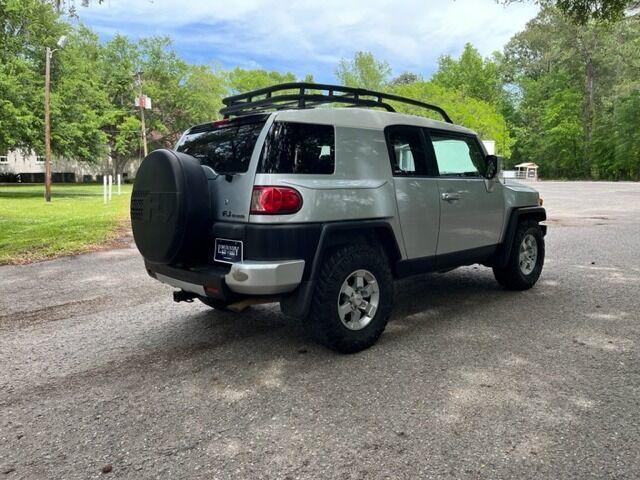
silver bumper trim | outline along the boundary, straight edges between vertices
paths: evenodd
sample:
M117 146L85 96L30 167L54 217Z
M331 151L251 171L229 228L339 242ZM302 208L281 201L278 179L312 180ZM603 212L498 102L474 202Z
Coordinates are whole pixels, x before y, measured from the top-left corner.
M163 283L170 285L177 288L203 296L206 296L205 291L203 286L187 282L160 274L156 274L156 279Z
M301 282L305 264L305 260L285 260L283 261L245 261L232 264L230 272L225 275L225 281L230 290L237 293L245 294L266 295L284 293L294 290Z

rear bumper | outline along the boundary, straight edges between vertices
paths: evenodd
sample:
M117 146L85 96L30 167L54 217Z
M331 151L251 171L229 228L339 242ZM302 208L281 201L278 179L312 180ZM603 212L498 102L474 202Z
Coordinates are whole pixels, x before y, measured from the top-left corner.
M233 292L242 294L265 295L288 293L295 289L301 283L305 265L305 260L286 260L282 261L248 261L232 264L230 272L224 276L226 284Z
M288 293L294 290L301 282L305 266L305 260L251 261L247 261L225 266L210 266L198 268L179 268L163 265L157 265L146 262L146 268L150 275L160 281L180 289L200 295L229 300L238 295L272 295Z

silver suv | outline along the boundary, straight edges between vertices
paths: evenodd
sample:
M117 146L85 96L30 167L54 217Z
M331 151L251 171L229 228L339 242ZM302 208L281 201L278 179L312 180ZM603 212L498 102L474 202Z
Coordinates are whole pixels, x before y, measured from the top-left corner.
M172 150L156 150L144 159L136 177L131 204L131 219L135 241L151 277L179 289L173 293L176 301L198 300L214 308L240 311L254 303L279 302L285 315L300 319L315 340L339 352L358 352L377 342L393 310L394 279L478 263L492 268L499 284L508 289L523 290L532 287L540 276L544 259L545 214L537 191L521 184L500 181L498 157L488 154L474 131L453 124L442 108L415 100L367 90L319 84L289 83L227 98L221 111L225 119L191 127ZM393 106L402 103L439 113L444 121L396 113Z

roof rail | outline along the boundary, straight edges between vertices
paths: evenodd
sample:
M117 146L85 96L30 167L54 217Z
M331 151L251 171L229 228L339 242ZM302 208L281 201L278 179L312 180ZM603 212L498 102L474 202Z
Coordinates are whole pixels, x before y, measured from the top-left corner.
M396 111L387 101L393 101L421 107L439 113L446 123L453 123L445 110L440 107L413 99L386 93L359 88L304 82L292 82L272 86L224 98L222 101L225 106L220 110L220 114L227 118L231 116L241 116L273 110L292 109L311 109L323 104L340 103L352 106L371 107L381 107L391 112ZM294 89L296 91L276 95L272 94Z

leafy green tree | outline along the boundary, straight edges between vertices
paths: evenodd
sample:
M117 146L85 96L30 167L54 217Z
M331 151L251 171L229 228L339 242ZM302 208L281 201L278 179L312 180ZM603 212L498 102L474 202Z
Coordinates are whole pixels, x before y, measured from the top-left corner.
M40 154L44 149L44 64L46 46L54 48L60 36L66 34L70 38L65 48L57 51L52 60L51 83L51 113L52 151L54 156L62 156L89 161L95 161L105 157L104 138L100 132L102 111L106 108L106 98L102 93L96 65L100 50L97 37L86 28L79 28L72 31L68 24L60 20L49 3L36 0L5 0L0 3L0 108L0 149L4 151L12 149L34 150Z
M555 9L546 8L505 46L505 68L518 93L513 119L517 142L513 160L536 160L542 167L541 174L573 177L621 178L633 170L626 167L617 170L614 152L621 150L614 145L626 141L618 135L607 135L606 139L600 138L606 130L602 125L623 129L624 125L616 125L614 119L626 118L616 106L638 89L637 73L640 63L640 19L631 16L617 23L590 22L581 26L576 25ZM576 131L576 124L583 131L579 136Z
M393 86L408 85L416 82L421 81L420 76L412 72L406 72L402 73L389 82Z
M122 35L117 35L104 45L101 56L100 68L101 80L106 95L108 99L109 107L105 113L102 130L106 136L106 142L114 168L116 174L123 171L132 158L139 158L142 154L140 124L137 113L133 106L134 99L137 93L134 81L134 75L141 69L141 60L137 45Z
M636 0L535 0L535 2L543 7L555 7L575 23L581 25L587 24L590 20L607 21L618 21L624 17L626 11L637 9L640 5L640 1ZM520 0L500 0L501 3L513 3Z
M107 136L107 141L115 172L121 172L131 160L142 156L140 111L134 105L134 99L141 91L152 99L152 109L145 112L147 137L150 149L161 148L172 148L184 130L195 124L215 119L221 106L221 98L226 92L226 85L223 77L206 66L190 65L178 57L167 38L153 37L134 43L122 36L116 36L104 46L102 69L103 84L108 96L110 108L106 111L106 119L103 129ZM141 73L142 85L136 83L137 72Z
M371 53L358 52L352 61L341 60L335 74L344 85L363 87L374 90L387 90L395 94L438 105L444 108L454 121L477 131L483 138L495 140L498 153L509 156L513 142L509 132L505 119L493 104L464 92L461 84L457 83L455 87L446 87L434 81L424 81L416 74L405 72L389 82L391 70L386 62L376 60ZM397 111L442 120L438 114L422 108L395 102L391 102Z
M59 21L51 6L36 0L1 0L0 5L0 152L15 148L27 149L34 148L41 152L43 132L43 104L45 45L54 46L60 35L67 33L68 27ZM57 64L53 63L54 75L57 70Z
M57 13L61 14L63 13L68 15L71 17L78 17L78 5L83 7L87 7L91 4L91 0L40 0L44 3L50 4L54 8ZM95 0L95 3L102 4L105 0Z
M510 156L513 141L510 136L505 119L492 104L476 98L468 96L461 92L446 88L433 82L420 81L409 84L396 86L392 89L392 93L437 105L445 109L454 122L475 130L484 139L496 140L496 150L499 155ZM397 111L442 120L438 114L419 107L398 103L393 104Z
M502 84L497 63L490 59L483 59L479 52L469 43L467 42L459 59L455 59L449 55L441 56L438 63L438 69L431 78L433 82L446 88L458 90L466 95L496 104L502 99Z
M222 74L224 78L230 94L241 93L282 83L292 82L296 81L295 75L290 72L281 73L276 71L269 71L261 69L246 69L238 67ZM313 81L313 77L308 77L305 81L309 80Z
M541 167L540 175L547 178L558 178L587 177L589 172L583 160L584 130L582 124L581 91L571 86L565 74L556 74L523 81L522 87L526 93L519 107L518 113L524 120L516 125L515 129L517 142L514 148L514 154L511 163L516 164L523 160L537 163Z
M108 155L107 138L102 129L105 119L105 114L110 107L109 100L104 89L100 72L100 58L102 51L97 35L84 26L70 32L68 44L56 54L60 64L53 80L55 87L52 91L51 102L52 137L52 150L60 156L93 163L103 160Z
M172 148L183 132L192 125L216 119L221 105L221 97L226 94L225 80L222 76L212 71L209 67L189 65L176 54L169 39L154 37L140 41L140 53L142 58L143 84L144 93L152 98L153 108L147 116L152 148Z
M384 90L388 84L391 74L391 69L389 65L386 61L380 61L375 58L372 53L359 51L355 53L353 60L341 59L335 71L336 76L342 85L354 87L359 87L374 90Z

